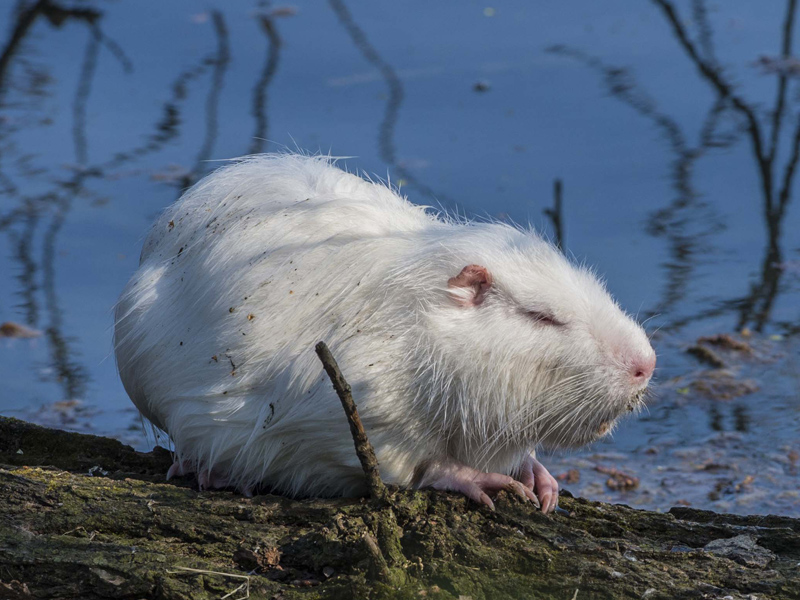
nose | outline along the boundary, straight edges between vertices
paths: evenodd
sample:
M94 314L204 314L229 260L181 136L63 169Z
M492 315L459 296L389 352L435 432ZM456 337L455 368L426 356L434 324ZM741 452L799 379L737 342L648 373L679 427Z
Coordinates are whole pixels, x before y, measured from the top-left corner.
M656 362L656 357L655 353L651 351L649 354L636 357L631 364L630 369L630 373L635 383L639 384L647 382L652 376Z

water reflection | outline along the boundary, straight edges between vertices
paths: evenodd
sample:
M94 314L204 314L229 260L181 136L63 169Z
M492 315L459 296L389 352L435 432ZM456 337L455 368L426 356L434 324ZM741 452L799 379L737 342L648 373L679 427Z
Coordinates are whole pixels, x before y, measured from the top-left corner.
M716 93L695 139L646 92L629 69L608 64L586 51L562 45L550 47L548 51L580 62L599 74L607 91L656 125L667 142L673 157L670 168L674 196L668 205L652 212L646 225L650 234L668 241L668 259L664 264L665 281L661 298L649 313L670 315L669 326L675 328L727 313L736 313L736 327L762 330L769 323L784 273L784 224L800 157L800 121L790 115L790 69L777 67L771 71L777 83L773 108L765 112L743 97L717 55L714 32L703 0L691 1L691 31L669 0L653 0L688 59L696 66L698 75ZM203 140L190 168L160 175L184 190L207 171L219 136L219 104L231 58L229 34L224 15L216 9L209 13L216 49L176 75L160 119L143 145L115 152L110 158L90 165L86 128L86 110L100 50L105 48L126 73L133 71L133 63L120 46L102 31L103 11L93 7L66 7L50 0L40 0L30 5L19 1L14 12L15 24L0 57L0 101L4 107L10 90L20 96L13 103L31 101L30 114L39 106L35 99L48 95L48 82L53 79L46 68L25 59L35 43L26 39L37 20L44 19L55 33L72 22L86 27L87 38L72 109L72 133L75 167L67 180L33 166L31 155L16 154L12 136L25 128L25 124L5 119L0 127L0 191L17 200L17 207L0 215L0 230L6 232L20 269L16 276L26 325L37 326L41 315L37 296L41 291L55 338L60 325L57 297L52 279L54 247L63 221L76 197L93 197L87 181L107 177L125 163L159 152L166 144L180 136L190 85L210 71L205 103ZM722 301L695 313L673 319L681 300L685 299L703 256L714 248L714 236L725 228L719 211L697 191L694 182L695 165L711 151L729 147L747 139L760 181L767 238L758 276L751 282L749 293ZM399 179L446 204L455 205L450 198L421 182L398 160L394 137L405 92L397 71L378 51L343 0L329 0L330 8L358 51L382 76L388 93L383 117L378 126L378 153ZM269 130L268 91L279 68L282 43L273 14L263 3L254 18L266 40L265 60L252 89L251 112L255 128L246 151L257 152L267 149ZM781 47L778 59L790 60L796 17L796 0L788 0L781 29ZM49 191L21 197L16 179L8 173L12 160L21 179L56 180ZM18 76L10 77L10 66L19 62ZM34 246L38 231L41 235L39 259ZM42 121L51 117L29 114L28 119ZM780 156L780 148L787 147L789 156ZM787 330L797 324L782 323Z
M93 169L94 174L101 176L121 166L130 161L138 160L162 150L169 142L179 137L184 119L182 114L184 105L189 95L189 85L195 80L204 75L215 62L215 55L203 57L194 65L180 72L174 79L170 87L170 97L164 104L162 110L162 117L156 122L153 133L149 135L148 140L145 144L127 150L115 152L111 159L101 163Z
M689 60L696 66L698 74L716 93L695 139L639 83L631 70L610 64L584 50L559 44L548 51L580 62L598 74L608 92L658 127L673 156L670 166L673 196L669 204L652 212L646 223L649 234L666 239L669 255L663 266L665 281L661 298L649 314L667 315L668 327L676 329L700 320L731 313L737 314L736 327L761 330L769 323L784 273L783 224L791 200L800 152L800 123L789 116L790 68L780 68L779 59L790 60L796 16L796 0L788 0L781 30L781 52L771 72L778 84L773 108L766 112L742 97L717 55L713 30L704 1L691 1L692 31L688 31L672 2L653 0ZM126 74L135 68L123 48L102 31L104 12L92 6L66 7L50 0L18 3L13 12L16 21L0 58L0 108L28 103L25 118L5 119L0 124L0 191L17 205L0 215L0 230L6 233L19 269L15 276L25 325L38 328L43 317L57 376L69 398L83 393L88 371L78 363L70 340L62 334L63 316L54 279L59 232L76 198L102 203L106 201L89 188L90 180L119 177L119 167L160 151L191 125L183 113L193 84L208 75L203 122L203 139L190 167L170 169L155 176L183 190L209 170L219 135L219 105L231 59L230 36L224 13L213 9L205 16L213 32L215 49L175 75L160 116L144 144L113 152L109 158L90 164L85 110L92 90L99 52L106 50ZM727 147L748 140L760 179L767 238L759 274L751 283L749 293L719 302L693 314L675 317L705 255L714 249L715 236L725 228L720 211L697 191L694 181L695 165L711 151ZM29 32L39 19L49 24L48 36L73 23L85 27L87 34L72 109L72 134L74 163L68 176L35 166L33 156L20 152L13 138L32 124L44 124L51 120L42 103L54 78L48 68L27 58L36 48ZM397 178L452 208L456 202L422 182L399 161L394 140L405 92L397 70L382 57L343 0L329 0L330 9L361 55L382 76L388 93L383 116L377 128L378 152ZM267 42L264 62L251 91L252 134L246 151L259 152L269 147L268 93L278 71L283 43L275 19L284 9L272 10L263 2L252 16ZM21 194L19 181L46 183L49 188L36 194ZM788 130L792 130L786 158L779 151ZM797 328L795 323L782 323L787 332Z
M530 174L545 182L547 199L530 211L539 217L550 202L549 174L571 168L562 223L560 181L553 187L553 207L545 213L555 229L570 229L569 241L588 247L618 240L628 230L635 244L647 235L657 237L663 284L649 310L685 341L716 327L800 331L800 322L778 322L777 300L789 297L792 234L787 223L800 146L791 38L795 30L795 2L788 2L782 18L780 55L757 62L777 89L769 111L744 98L725 55L727 51L702 0L688 0L679 13L673 3L652 0L660 20L647 28L669 28L681 53L670 61L688 61L698 75L685 87L707 85L713 91L694 126L687 106L670 106L661 94L649 93L633 69L616 66L601 38L570 34L573 26L565 12L549 40L562 42L543 56L543 34L514 40L533 58L519 62L519 48L489 56L506 41L491 37L484 46L472 42L489 30L485 20L471 30L446 10L429 7L417 14L442 28L458 23L458 34L428 47L422 22L409 10L395 36L409 36L400 46L370 13L345 0L306 6L296 19L281 20L295 11L254 0L251 14L221 3L193 16L194 4L168 4L169 26L198 32L189 41L110 37L125 5L84 2L74 9L49 0L33 0L13 6L10 33L0 56L0 230L9 244L6 255L13 264L0 284L0 293L13 286L14 319L43 333L49 369L39 369L63 399L127 403L109 359L101 368L95 347L108 345L110 316L96 313L112 304L135 260L86 268L61 257L79 247L85 226L109 223L109 231L86 243L92 253L113 255L132 250L151 216L223 159L241 152L263 152L294 134L306 148L314 141L361 149L358 166L374 172L385 162L395 182L415 188L417 200L456 208L455 197L479 211L492 209L493 193L511 192L505 201L511 219L522 220L530 206ZM612 132L603 129L601 140L577 126L564 97L586 89L586 72L593 93L599 78L605 91L655 127L668 150L669 195L647 207L646 234L616 222L598 234L581 180L601 180L600 170L626 161L625 154L613 155L586 178L581 174L594 166L570 159L541 168L544 153L585 141L589 152L605 152ZM747 395L720 402L689 393L693 376L682 352L669 347L665 363L680 364L681 387L640 422L614 443L629 450L643 447L641 431L649 427L647 444L655 446L674 435L684 447L708 435L740 435L766 457L763 440L784 439L797 418L775 425L754 410ZM735 222L724 198L701 192L702 167L724 151L729 171L735 170L733 150L745 146L759 179L758 197L767 240L731 252L737 259L754 250L758 255L758 273L737 273L733 284L750 284L737 295L715 289L723 276L718 256L726 250L725 226ZM104 93L123 82L146 91L138 98L155 103L123 122L125 129L110 136L93 119L96 113L114 125L121 108L103 104ZM405 127L437 153L435 179L424 181L397 147ZM786 375L777 375L761 401L785 417ZM527 146L531 163L502 148L517 131L536 139ZM71 305L96 291L102 295L89 318ZM544 113L560 122L559 131L536 130ZM479 96L470 87L488 71L494 78ZM590 120L603 120L605 108L598 103L584 108ZM624 204L598 184L597 202ZM540 80L557 73L562 87L544 90ZM650 287L652 274L631 273L634 284ZM88 218L86 208L106 204L110 195L116 203ZM21 401L54 400L37 388ZM653 177L644 183L656 198L662 186ZM607 266L621 256L614 249L603 255ZM661 93L675 82L658 75ZM124 244L108 239L119 232L129 235ZM114 271L114 283L103 282L105 268ZM641 470L651 469L650 455L642 455ZM449 172L466 174L440 185ZM630 61L648 61L631 48ZM381 17L392 14L389 8L372 8ZM564 61L580 66L577 79ZM487 134L492 127L503 132L494 139ZM457 85L464 95L446 96ZM494 71L479 61L497 61ZM730 441L718 454L737 448Z
M180 186L181 190L189 187L201 177L209 168L208 161L211 157L218 135L218 114L219 98L224 86L224 77L230 61L229 38L225 20L221 12L215 10L210 13L217 44L216 53L207 60L213 66L213 70L205 106L205 134L203 142L191 170L180 179Z
M72 103L72 135L76 164L72 176L65 180L55 179L55 183L47 182L50 190L34 196L21 195L20 188L9 174L3 171L4 193L17 199L18 206L0 218L0 232L6 230L21 271L17 275L24 314L25 324L35 329L39 326L40 315L37 273L41 272L41 290L47 322L44 331L48 344L52 369L44 372L60 385L66 399L83 397L88 379L87 369L79 363L73 340L63 334L63 312L59 303L55 282L55 260L58 235L75 198L91 195L82 185L88 174L88 147L86 139L86 105L92 90L99 48L103 43L118 58L124 57L117 45L104 36L98 23L103 13L89 8L66 8L46 0L42 0L26 9L23 3L18 3L16 24L0 59L0 108L6 108L7 90L17 90L22 97L21 102L46 95L44 84L50 79L45 70L37 71L28 63L22 77L31 77L37 84L29 86L14 80L9 71L13 61L24 62L24 43L36 20L42 16L56 29L71 21L76 21L87 26L88 38L79 75L77 90ZM14 155L15 145L10 136L20 129L4 120L0 125L0 166ZM17 166L23 179L42 180L51 173L44 169L29 168L30 156L17 156ZM35 242L40 223L43 229L38 262L35 256Z
M699 77L711 87L716 97L709 108L696 143L691 146L677 121L658 108L656 101L642 90L632 73L624 68L605 65L600 59L580 50L560 45L549 48L550 52L579 60L602 75L605 87L614 96L653 122L668 142L675 158L671 166L671 175L676 195L668 207L654 211L648 221L649 233L668 240L670 260L665 263L666 282L662 298L651 314L671 313L686 293L701 254L710 251L711 236L722 229L721 217L695 190L692 179L694 165L709 149L729 147L744 137L748 140L760 182L767 239L759 277L751 282L748 295L718 302L715 306L678 319L667 318L670 327L676 329L693 322L729 313L736 314L736 329L751 328L760 332L770 323L773 308L780 290L783 271L783 223L790 203L800 155L800 114L790 121L788 113L789 69L774 69L778 89L773 108L765 113L756 103L745 100L733 82L735 77L724 69L716 55L713 31L704 0L692 0L692 22L696 32L696 44L673 3L666 0L654 0L684 53L696 68ZM781 60L790 60L796 12L796 0L788 0L781 29ZM788 133L790 137L789 156L781 163L779 150ZM782 323L785 329L791 332L792 324Z
M668 144L674 158L670 166L670 172L674 196L669 205L653 212L647 222L647 230L653 236L667 238L669 258L663 265L666 281L661 299L649 315L672 315L678 303L686 297L691 279L701 257L712 249L712 235L724 229L721 214L695 190L693 179L695 163L711 148L722 148L731 144L738 138L735 130L722 133L717 131L726 114L728 102L719 100L714 103L705 117L698 140L692 144L680 124L657 105L656 101L643 90L633 74L626 68L606 65L598 58L576 49L560 46L552 46L547 51L579 61L602 76L602 82L609 93L652 122L659 130Z
M59 234L74 203L78 198L99 205L106 201L87 186L93 180L121 178L119 167L158 152L179 136L185 121L183 108L189 96L190 85L211 70L205 104L203 141L191 167L153 176L176 186L181 191L196 181L209 169L219 131L219 102L231 58L229 36L224 16L220 11L210 11L210 21L216 42L215 51L179 73L173 80L169 99L164 103L161 116L144 144L113 152L110 158L91 164L87 131L87 106L94 84L99 51L103 48L114 57L125 73L133 72L133 63L120 46L102 31L103 11L86 7L65 7L48 0L41 0L27 6L21 1L14 11L15 25L0 58L0 110L16 109L23 117L0 119L0 194L9 199L3 206L16 206L0 214L0 231L6 234L12 248L11 257L18 265L16 278L23 319L26 325L34 329L40 327L42 319L50 356L50 367L42 370L46 379L59 383L64 399L84 398L89 377L88 369L81 363L73 338L64 335L64 318L56 285L56 262ZM52 95L50 89L56 80L47 67L27 58L36 55L36 39L31 36L34 24L43 18L51 27L46 34L56 33L72 21L85 26L88 34L71 109L71 129L74 163L66 166L67 176L56 168L34 166L36 156L21 153L15 136L27 133L26 127L51 125L54 118L46 114L42 100ZM272 17L262 10L255 15L268 39L267 61L260 77L253 88L253 114L256 125L251 151L263 151L267 128L267 89L278 67L280 41ZM40 184L48 189L34 196L20 192Z
M269 143L268 136L269 119L267 114L268 102L268 89L277 72L280 60L281 41L274 18L267 14L259 14L258 21L267 40L267 49L265 63L262 69L261 75L253 88L251 113L255 121L255 128L251 144L248 150L248 154L265 152Z
M457 209L457 203L445 194L434 190L421 181L402 164L398 161L394 138L399 113L404 97L404 88L395 68L381 56L371 43L363 30L355 21L344 0L329 0L330 5L345 30L358 50L371 65L378 70L386 85L388 94L383 118L378 127L378 150L381 158L405 184L413 187L427 197L426 201L434 200L436 204L452 209Z

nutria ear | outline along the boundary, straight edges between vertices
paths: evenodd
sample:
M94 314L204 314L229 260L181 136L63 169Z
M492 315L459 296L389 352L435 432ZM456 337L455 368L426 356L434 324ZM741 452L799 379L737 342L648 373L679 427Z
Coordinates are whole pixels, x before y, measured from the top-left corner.
M492 275L485 267L477 265L468 265L456 276L448 279L448 290L451 298L458 304L463 307L471 307L480 305L485 298L486 294L492 285Z

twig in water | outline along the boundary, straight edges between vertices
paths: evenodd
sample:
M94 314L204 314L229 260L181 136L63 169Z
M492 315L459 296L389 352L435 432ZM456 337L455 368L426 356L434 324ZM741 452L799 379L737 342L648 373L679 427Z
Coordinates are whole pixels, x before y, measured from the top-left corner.
M387 492L384 484L381 479L374 450L367 436L353 400L350 386L342 374L332 354L326 344L320 341L315 348L317 354L323 365L324 369L329 377L340 400L348 420L356 451L366 477L371 497L375 500L382 501L386 499Z
M562 182L559 178L554 180L554 204L553 208L544 209L545 215L549 217L553 225L556 244L559 249L564 250L564 241L562 219Z

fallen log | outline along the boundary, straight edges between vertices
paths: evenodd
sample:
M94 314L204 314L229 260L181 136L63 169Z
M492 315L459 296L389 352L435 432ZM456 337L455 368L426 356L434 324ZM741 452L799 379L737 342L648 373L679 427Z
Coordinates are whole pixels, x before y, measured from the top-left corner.
M494 512L451 493L389 489L386 500L396 521L387 524L373 504L365 499L291 499L267 494L248 499L230 491L198 492L192 479L162 480L171 458L164 449L142 454L112 439L52 430L0 416L0 599L60 598L201 599L210 598L396 598L489 599L550 598L582 600L592 598L800 598L800 520L774 516L735 516L679 507L664 515L564 496L560 504L569 513L546 516L512 496L501 494ZM400 541L393 549L380 546L388 528L396 528L388 538ZM402 571L403 577L386 577L385 570Z

